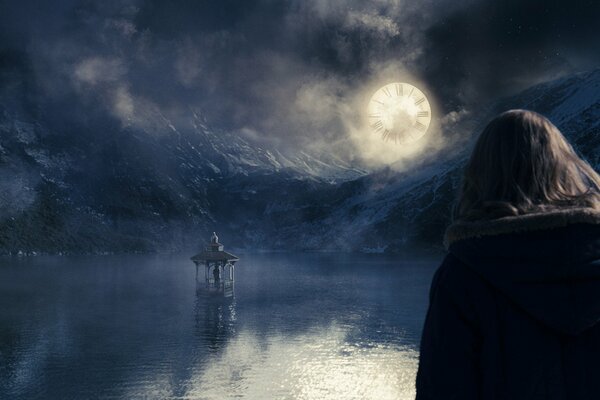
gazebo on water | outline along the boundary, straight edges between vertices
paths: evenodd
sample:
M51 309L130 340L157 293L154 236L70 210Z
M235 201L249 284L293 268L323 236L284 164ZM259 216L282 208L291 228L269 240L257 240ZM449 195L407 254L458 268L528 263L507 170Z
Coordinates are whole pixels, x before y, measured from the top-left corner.
M234 265L240 258L228 252L224 251L224 246L218 242L218 236L213 232L210 243L203 251L190 258L196 264L196 280L198 280L198 273L200 265L204 265L205 269L205 281L208 288L218 289L222 290L233 286L234 276Z

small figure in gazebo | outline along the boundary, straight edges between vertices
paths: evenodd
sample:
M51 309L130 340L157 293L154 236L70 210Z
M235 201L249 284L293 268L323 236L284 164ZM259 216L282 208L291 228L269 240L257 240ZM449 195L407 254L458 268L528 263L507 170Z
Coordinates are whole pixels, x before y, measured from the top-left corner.
M218 236L213 232L210 243L203 251L190 259L196 264L196 280L198 283L198 270L200 265L205 265L205 280L206 286L209 290L218 291L225 291L232 290L234 278L234 265L240 258L228 252L224 251L224 246L218 242Z

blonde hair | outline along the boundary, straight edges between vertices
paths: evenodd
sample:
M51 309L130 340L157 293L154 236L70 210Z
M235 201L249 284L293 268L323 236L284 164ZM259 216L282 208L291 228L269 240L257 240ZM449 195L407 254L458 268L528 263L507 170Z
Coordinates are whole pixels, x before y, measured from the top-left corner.
M454 219L472 220L477 219L491 219L506 216L538 212L565 207L585 207L600 208L600 177L588 163L580 158L559 130L545 117L535 112L524 110L509 110L494 118L483 131L477 141L464 171L462 187L453 211Z

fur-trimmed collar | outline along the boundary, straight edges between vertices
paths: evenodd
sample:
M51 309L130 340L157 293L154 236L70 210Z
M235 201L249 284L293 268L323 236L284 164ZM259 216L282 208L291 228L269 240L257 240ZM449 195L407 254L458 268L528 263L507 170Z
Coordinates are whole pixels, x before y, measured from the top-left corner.
M517 232L547 229L566 226L572 224L579 223L600 224L600 211L592 208L566 208L540 213L533 213L515 216L509 216L491 220L465 221L459 220L450 225L446 230L444 237L444 247L447 249L454 242L465 239L476 237L495 235L499 234Z

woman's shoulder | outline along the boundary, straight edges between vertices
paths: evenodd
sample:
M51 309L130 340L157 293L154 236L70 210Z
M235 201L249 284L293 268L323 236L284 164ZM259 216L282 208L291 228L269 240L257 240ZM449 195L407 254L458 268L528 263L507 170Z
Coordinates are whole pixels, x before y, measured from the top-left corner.
M457 284L461 282L466 278L473 277L474 273L469 267L454 254L449 252L443 258L440 265L436 271L434 277L434 283L442 284L446 285L450 283Z
M478 332L484 320L489 318L489 312L494 302L494 292L471 270L458 258L450 253L445 256L436 272L432 281L429 298L429 311L433 318L438 318L446 321L458 318L461 326L469 326L473 332Z
M458 299L462 299L481 296L483 292L489 292L488 285L482 277L469 267L455 255L451 253L447 253L435 273L432 282L430 294L432 297L436 292L441 290L453 298Z

